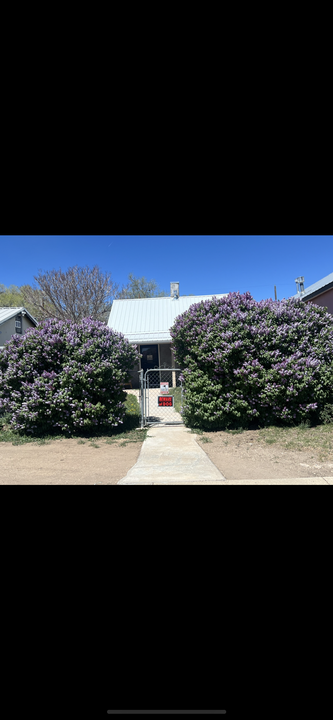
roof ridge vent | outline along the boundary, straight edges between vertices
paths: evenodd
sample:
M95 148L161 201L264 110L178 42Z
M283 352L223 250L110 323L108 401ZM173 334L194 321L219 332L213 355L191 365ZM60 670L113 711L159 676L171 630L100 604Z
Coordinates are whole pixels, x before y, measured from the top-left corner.
M170 282L170 296L174 299L178 299L179 297L179 281L175 281L177 282Z
M297 278L296 277L295 281L297 289L297 293L299 297L302 297L304 293L304 278L305 277L301 276Z

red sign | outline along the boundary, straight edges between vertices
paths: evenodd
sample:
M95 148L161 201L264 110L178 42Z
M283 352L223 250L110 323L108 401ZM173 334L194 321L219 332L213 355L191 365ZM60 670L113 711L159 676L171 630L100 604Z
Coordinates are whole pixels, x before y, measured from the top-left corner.
M170 395L165 395L163 396L158 396L158 407L173 407L173 405L174 397Z

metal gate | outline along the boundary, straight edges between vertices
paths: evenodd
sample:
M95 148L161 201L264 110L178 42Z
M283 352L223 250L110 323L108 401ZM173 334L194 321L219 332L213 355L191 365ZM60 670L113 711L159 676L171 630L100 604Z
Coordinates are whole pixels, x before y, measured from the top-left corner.
M140 398L141 418L141 427L146 427L147 425L172 424L183 424L181 412L182 411L183 391L181 370L177 368L166 368L161 368L150 369L145 372L142 369L139 373L140 379Z

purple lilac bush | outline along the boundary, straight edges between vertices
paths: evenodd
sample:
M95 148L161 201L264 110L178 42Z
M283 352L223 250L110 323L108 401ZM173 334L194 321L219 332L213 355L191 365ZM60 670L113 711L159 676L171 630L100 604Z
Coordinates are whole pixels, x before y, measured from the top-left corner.
M0 354L0 410L10 415L12 428L25 433L58 432L70 435L99 425L116 426L123 422L125 411L124 401L126 396L122 386L138 357L138 350L127 341L122 334L113 331L101 322L86 318L79 324L51 319L36 328L31 328L23 335L14 335Z
M333 401L333 317L324 308L294 299L256 301L247 293L231 293L225 298L211 300L192 305L189 310L177 318L171 331L177 365L183 369L184 387L183 417L187 425L209 429L233 427L250 427L254 421L262 426L270 424L295 424L306 420L317 421L323 408Z

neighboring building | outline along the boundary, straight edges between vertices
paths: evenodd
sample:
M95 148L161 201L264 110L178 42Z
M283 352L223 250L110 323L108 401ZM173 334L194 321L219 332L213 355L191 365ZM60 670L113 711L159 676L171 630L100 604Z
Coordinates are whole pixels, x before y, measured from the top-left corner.
M295 296L296 298L300 296L303 302L309 302L323 307L327 307L328 311L333 315L333 273L332 273L307 288L302 292Z
M138 371L164 367L169 368L176 367L171 347L171 340L170 330L177 316L187 311L192 304L212 299L212 297L222 298L227 296L227 294L197 296L179 296L179 282L170 283L170 297L114 300L108 322L108 326L114 330L123 334L131 344L137 345L142 358L131 374L132 386L139 387Z
M0 350L14 334L24 334L29 327L36 327L38 324L37 320L31 316L29 312L23 307L0 307Z

